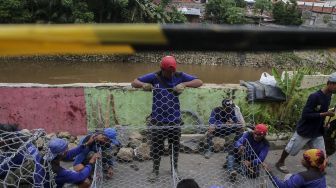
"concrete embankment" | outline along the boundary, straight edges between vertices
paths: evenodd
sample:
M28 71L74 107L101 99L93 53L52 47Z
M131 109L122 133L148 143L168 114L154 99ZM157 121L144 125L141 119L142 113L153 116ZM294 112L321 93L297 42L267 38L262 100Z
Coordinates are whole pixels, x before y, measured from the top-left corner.
M273 52L244 53L228 52L185 52L181 51L175 52L147 52L137 53L133 55L66 55L44 56L30 56L8 57L0 57L0 62L22 61L23 62L98 62L115 62L120 63L124 62L131 63L158 63L164 55L174 55L178 61L178 63L185 64L219 65L227 65L249 67L274 67L280 69L289 69L291 70L296 67L309 66L331 68L336 68L336 65L330 61L336 58L336 53L331 51L319 51L315 51Z

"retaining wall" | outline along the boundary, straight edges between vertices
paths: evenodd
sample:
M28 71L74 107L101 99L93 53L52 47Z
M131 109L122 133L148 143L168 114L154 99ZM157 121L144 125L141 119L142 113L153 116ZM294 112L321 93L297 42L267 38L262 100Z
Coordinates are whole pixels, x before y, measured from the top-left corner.
M151 92L145 92L139 89L131 88L129 83L115 84L111 83L109 84L76 84L56 85L34 84L0 84L0 123L18 124L20 128L34 129L35 128L42 128L49 132L54 132L67 131L73 135L81 135L86 133L89 128L102 127L118 125L141 126L146 125L146 117L150 114L152 102L152 96ZM238 104L246 102L246 88L235 84L218 85L212 84L206 84L200 88L194 89L186 89L184 93L180 96L181 110L189 110L195 113L201 118L203 122L207 122L212 108L220 105L223 98L234 97L234 101Z

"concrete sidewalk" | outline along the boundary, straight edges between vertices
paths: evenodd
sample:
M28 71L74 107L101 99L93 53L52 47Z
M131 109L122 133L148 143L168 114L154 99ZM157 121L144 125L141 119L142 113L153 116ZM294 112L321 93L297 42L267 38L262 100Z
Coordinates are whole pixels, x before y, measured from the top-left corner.
M154 188L158 187L163 188L171 188L173 185L170 172L170 164L169 157L167 156L162 159L160 171L160 181L156 183L152 184L146 181L149 172L151 172L152 162L150 161L144 161L142 162L136 161L129 163L118 163L114 177L110 180L104 180L103 187L139 187ZM222 164L224 164L226 153L216 153L209 159L205 159L203 155L197 154L189 154L181 153L179 163L179 172L182 177L194 177L202 188L209 188L209 185L217 182L217 185L225 185L225 187L246 187L246 183L245 185L228 186L224 171L222 168ZM286 165L291 173L296 173L306 170L301 164L303 150L296 156L289 156L286 161ZM274 165L280 157L282 150L271 150L266 159L266 163L270 166L273 173L280 178L283 179L285 175L277 170ZM335 167L336 159L336 155L332 155L329 160L333 163L333 166L327 168L327 184L329 188L336 188L336 177L335 179L336 171ZM247 184L251 186L252 181L243 178L237 180L242 182L247 181ZM140 170L136 171L129 166L132 164L136 164ZM71 167L72 163L68 162L61 164L65 167ZM257 185L252 187L258 187Z

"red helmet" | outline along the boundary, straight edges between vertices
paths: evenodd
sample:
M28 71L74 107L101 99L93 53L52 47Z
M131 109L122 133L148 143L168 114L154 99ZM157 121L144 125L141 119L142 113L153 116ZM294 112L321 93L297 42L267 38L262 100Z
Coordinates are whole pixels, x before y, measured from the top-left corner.
M263 124L257 124L254 129L255 132L258 133L265 135L267 134L268 130L268 129L267 125Z
M166 70L171 70L176 71L176 61L174 57L172 56L167 56L163 57L163 58L160 65L161 69Z

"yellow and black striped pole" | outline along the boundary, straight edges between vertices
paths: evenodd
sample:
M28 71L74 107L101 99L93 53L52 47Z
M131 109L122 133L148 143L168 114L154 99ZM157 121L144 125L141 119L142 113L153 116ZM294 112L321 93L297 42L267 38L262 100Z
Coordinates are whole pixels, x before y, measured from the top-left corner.
M192 51L269 51L336 48L336 30L329 30L305 29L293 27L277 28L272 28L245 26L219 25L199 25L177 24L173 25L143 24L97 24L75 25L0 25L0 55L4 56L29 55L77 54L130 54L139 51L166 50L179 51L179 50Z

